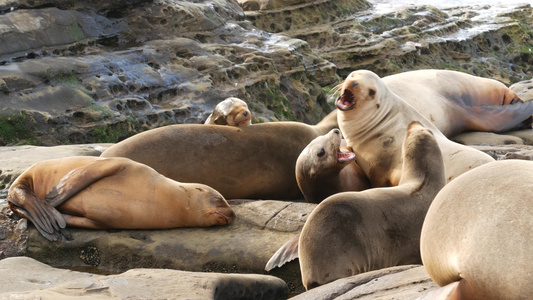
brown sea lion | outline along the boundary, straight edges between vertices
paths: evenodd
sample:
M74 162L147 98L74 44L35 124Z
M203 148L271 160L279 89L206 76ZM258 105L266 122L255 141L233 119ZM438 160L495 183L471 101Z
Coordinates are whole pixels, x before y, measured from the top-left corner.
M337 127L336 113L332 112L316 125L313 126L298 122L277 122L256 124L242 127L189 124L172 125L146 131L115 144L102 153L101 157L126 157L150 166L166 177L182 182L196 182L208 185L220 192L227 199L243 198L248 199L293 199L301 197L295 176L295 165L298 156L311 140Z
M350 191L359 191L370 188L370 182L364 173L355 161L356 158L354 153L349 151L341 151L341 145L342 137L339 129L334 129L325 135L319 136L309 143L299 156L297 160L295 169L297 182L306 200L313 203L318 203L331 195L341 192Z
M36 163L19 176L9 188L7 199L10 207L15 213L30 220L44 237L52 241L61 240L61 233L69 239L70 233L65 229L66 225L70 226L97 229L153 229L183 227L223 225L230 223L234 220L235 214L221 194L210 187L202 184L180 183L164 177L149 167L125 158L103 158L84 156L49 160Z
M413 122L408 127L402 147L403 165L399 186L369 189L359 192L349 192L339 193L329 197L319 204L309 216L301 232L298 248L303 285L308 289L345 277L373 270L405 264L420 263L420 248L419 239L424 217L434 197L445 184L443 159L435 136L418 122Z
M246 126L251 124L252 115L246 103L242 100L234 97L230 97L222 101L215 106L213 113L206 119L205 124L227 125L232 126Z
M501 132L513 129L531 128L531 116L533 112L533 103L528 102L524 103L516 93L497 80L475 76L462 72L446 70L430 70L411 71L383 77L383 81L389 89L416 109L427 119L433 123L445 136L450 137L464 131L478 131Z
M448 182L466 171L493 160L490 156L478 150L448 140L431 122L426 119L415 109L391 91L375 73L367 70L359 70L351 73L342 84L336 105L338 109L338 121L341 131L347 142L348 146L352 148L358 157L358 163L370 180L373 187L394 186L398 184L401 176L402 158L399 150L408 125L411 120L417 120L433 132L442 152L446 171L446 178Z
M428 211L422 229L420 242L422 261L428 273L435 283L445 287L425 299L449 299L530 299L533 294L533 285L531 281L533 266L533 162L521 160L504 160L483 165L460 176L443 188L435 198Z

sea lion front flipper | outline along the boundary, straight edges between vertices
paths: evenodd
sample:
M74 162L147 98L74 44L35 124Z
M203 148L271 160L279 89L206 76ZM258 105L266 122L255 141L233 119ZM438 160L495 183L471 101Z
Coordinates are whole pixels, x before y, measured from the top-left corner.
M8 202L11 209L13 211L19 215L26 218L31 221L40 233L46 238L51 241L57 241L61 239L59 232L61 229L66 227L66 222L62 215L53 207L35 195L32 190L21 186L13 186L8 197Z
M265 267L265 271L269 271L277 267L280 267L286 263L298 258L298 246L300 235L299 233L288 241L281 247L277 250L275 254L270 258Z
M66 201L79 192L100 179L110 176L125 168L124 164L108 159L102 159L81 167L76 168L72 170L60 179L59 181L45 197L46 200L51 206L56 207Z
M503 132L518 129L531 128L531 118L533 114L533 101L529 101L525 102L508 105L490 105L476 106L471 108L471 112L475 114L477 117L470 120L475 129L475 130L482 131Z

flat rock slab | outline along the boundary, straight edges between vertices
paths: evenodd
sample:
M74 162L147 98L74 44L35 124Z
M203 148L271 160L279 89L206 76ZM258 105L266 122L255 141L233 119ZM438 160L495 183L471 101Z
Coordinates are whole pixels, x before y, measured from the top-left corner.
M114 274L124 272L132 268L161 268L199 272L238 273L265 274L264 267L272 255L288 240L298 233L316 204L267 200L258 201L248 200L228 200L238 217L231 225L202 228L181 228L165 230L97 230L70 228L74 239L69 241L51 242L40 235L32 224L25 229L16 219L6 218L1 225L3 236L0 240L0 257L19 255L27 256L52 266L101 274ZM286 281L294 293L303 292L298 261L294 261L269 273ZM4 212L9 210L4 203Z
M0 261L0 299L71 299L75 297L87 297L91 299L192 299L286 299L288 295L288 285L282 280L273 276L250 274L229 274L190 272L164 269L133 269L117 275L105 276L54 268L27 257L12 257Z
M431 280L424 267L419 265L407 265L394 267L365 273L346 278L340 279L325 285L312 289L293 298L294 300L313 299L320 299L324 300L337 299L367 299L371 300L380 299L400 299L405 300L412 299L416 299L440 287Z

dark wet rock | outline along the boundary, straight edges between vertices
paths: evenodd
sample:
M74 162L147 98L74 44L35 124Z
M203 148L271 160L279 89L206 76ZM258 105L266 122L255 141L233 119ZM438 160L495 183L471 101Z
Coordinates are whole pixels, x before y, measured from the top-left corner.
M186 1L146 1L138 0L81 2L69 0L9 1L0 3L0 48L0 132L0 145L23 143L46 145L119 141L141 131L170 124L202 123L218 102L230 96L238 97L248 102L256 121L297 120L314 124L331 110L330 89L354 69L367 68L382 76L411 69L432 68L454 69L497 79L507 84L529 79L532 74L531 6L499 9L489 6L440 9L430 6L408 6L386 11L364 0L352 1L233 1L213 0L208 2Z
M322 286L312 289L293 298L298 300L307 299L321 299L325 300L332 299L403 299L416 299L421 296L425 295L429 292L438 288L438 286L431 279L423 266L417 265L410 265L406 266L402 266L387 268L381 270L373 271L338 280Z
M229 274L190 272L164 269L133 269L120 274L106 276L53 268L30 258L22 257L4 259L0 261L0 279L3 283L3 287L0 293L0 299L28 298L51 299L72 299L72 297L89 297L95 299L175 299L181 298L210 299L286 299L288 295L288 285L282 280L273 276L249 274Z
M253 27L244 17L242 10L235 2L216 0L208 2L166 1L124 3L120 13L105 13L98 9L86 11L68 1L52 4L66 9L37 6L33 9L6 10L0 17L0 41L10 47L2 47L0 54L0 99L3 109L0 113L0 130L10 131L0 139L0 145L8 145L20 142L49 145L95 142L115 142L141 131L160 126L179 123L202 123L218 102L229 96L238 97L247 101L255 116L255 121L296 120L315 123L332 109L327 103L324 87L338 81L335 66L314 53L306 42L281 35L266 33Z

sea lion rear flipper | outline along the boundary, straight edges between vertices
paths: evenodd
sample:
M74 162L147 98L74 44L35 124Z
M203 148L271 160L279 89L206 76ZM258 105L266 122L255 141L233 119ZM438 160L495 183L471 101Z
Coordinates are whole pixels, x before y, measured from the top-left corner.
M288 241L281 247L276 252L270 259L265 266L265 271L269 271L277 267L280 267L286 263L298 258L298 246L300 235L300 232Z
M430 292L427 294L421 297L417 298L417 300L453 300L460 299L460 281L457 281L444 286Z
M51 206L56 207L72 197L88 186L101 179L114 174L124 168L124 164L115 162L108 159L102 159L81 167L72 170L60 179L60 180L45 197L46 200Z
M471 112L477 116L471 120L475 130L482 131L502 132L517 129L531 128L531 118L533 114L533 101L528 101L526 102L509 105L487 105L472 107Z

